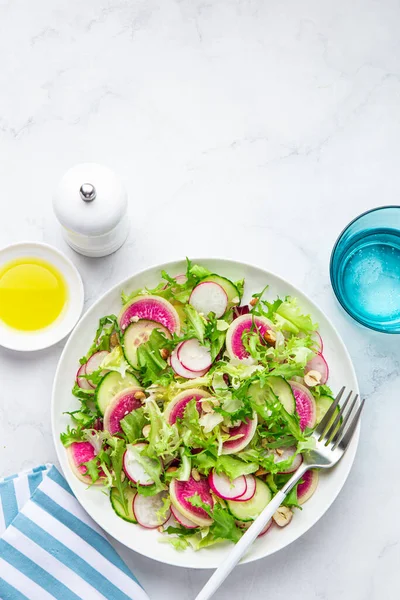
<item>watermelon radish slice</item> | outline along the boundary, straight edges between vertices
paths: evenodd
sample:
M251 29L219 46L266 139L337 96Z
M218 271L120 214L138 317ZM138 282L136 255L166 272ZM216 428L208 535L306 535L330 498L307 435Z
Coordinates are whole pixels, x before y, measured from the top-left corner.
M188 529L193 529L198 527L198 525L183 515L175 506L171 505L171 511L173 515L177 522Z
M254 362L245 348L242 339L243 333L258 329L261 339L267 331L275 329L273 323L268 319L264 317L250 315L245 314L235 319L231 324L227 331L226 340L226 349L228 354L231 359L236 358L240 360L244 360L249 363L253 363Z
M217 474L214 469L209 475L208 480L210 487L215 494L221 498L227 500L236 500L245 494L247 487L247 483L245 478L243 475L231 480L224 474Z
M158 322L172 333L180 334L180 322L178 314L172 304L163 298L158 296L146 295L148 296L139 296L135 298L123 307L118 319L121 330L125 330L130 323L143 319Z
M206 346L201 345L199 341L195 338L192 338L181 343L177 352L177 356L183 367L188 370L194 372L198 372L208 370L212 363L210 351Z
M167 511L165 518L160 518L157 513L161 509L163 508L163 500L166 496L166 492L161 492L153 496L144 496L138 493L135 497L133 503L133 509L135 517L139 524L144 528L153 529L163 525L170 517L170 510Z
M317 470L308 470L302 477L302 483L298 484L297 491L298 503L301 505L305 503L314 493L318 485L319 478L319 474Z
M67 455L71 469L78 479L87 485L91 485L92 481L91 477L85 474L87 470L85 465L81 464L92 460L96 455L95 450L92 444L87 441L82 442L73 442L67 449ZM97 485L102 485L103 481L101 477L94 483Z
M230 428L229 433L230 437L237 438L232 440L228 440L223 443L222 450L222 454L231 454L236 453L244 449L251 441L256 431L257 425L257 416L255 413L252 419L248 418L238 426Z
M137 459L137 453L141 454L142 450L149 444L143 443L139 443L135 444L129 444L127 445L123 460L123 466L125 473L130 480L136 484L139 484L143 486L151 485L155 482L148 474L143 466ZM148 461L149 466L156 467L160 464L158 460L150 458L142 455L142 459L147 462Z
M236 498L236 501L239 501L244 502L252 499L255 493L256 489L256 480L254 476L250 474L245 476L247 488L246 491L243 495L238 498Z
M92 355L89 359L86 364L86 375L90 375L94 372L98 370L101 364L105 358L109 353L108 351L99 351ZM93 388L97 386L88 381L89 385ZM101 375L105 375L106 371L102 371Z
M295 398L297 412L300 418L300 427L303 431L306 427L313 428L316 424L316 415L317 413L315 400L308 388L299 383L294 381L289 381Z
M82 389L87 390L92 390L93 388L92 386L86 378L82 377L82 375L86 375L86 364L82 364L84 365L81 365L77 372L76 377L76 382L78 386Z
M120 421L128 414L134 410L142 406L141 400L135 398L135 394L142 389L138 387L130 387L119 392L111 401L105 410L103 427L105 431L109 431L113 435L121 431Z
M191 371L185 368L180 361L178 357L178 353L179 349L183 342L181 342L174 350L170 356L168 361L170 365L176 374L181 377L188 379L193 379L204 376L208 370L208 369L201 371Z
M214 313L216 318L220 318L226 311L228 304L228 297L224 289L217 283L209 281L210 282L203 282L196 286L193 290L190 297L189 302L197 311L205 316L212 312Z
M174 424L178 418L182 418L184 415L184 411L186 406L192 399L196 399L196 406L200 415L201 411L201 404L200 400L207 397L211 397L209 393L199 388L194 388L187 390L185 390L173 398L165 410L164 415L165 418L170 425Z
M325 385L328 380L329 376L329 368L327 363L324 357L321 353L318 353L308 362L305 369L305 373L306 373L312 370L316 371L321 374L321 382L320 380L321 385Z
M277 459L273 461L277 464L287 460L294 455L296 451L296 447L286 447L281 449L282 453L281 455L277 455ZM298 467L302 464L303 459L301 454L297 454L294 459L291 466L287 470L278 471L282 474L287 474L296 471Z
M125 330L123 338L123 346L125 358L134 369L139 369L139 365L137 357L137 350L140 345L148 341L153 330L156 329L160 331L169 339L171 339L170 331L158 322L142 319L138 321L131 323Z
M199 526L206 527L210 525L213 521L206 511L200 507L193 506L188 499L197 494L198 494L203 502L213 508L214 502L211 493L209 484L207 478L202 478L196 482L192 476L188 481L179 481L173 478L170 484L170 496L172 504L176 508L188 519Z

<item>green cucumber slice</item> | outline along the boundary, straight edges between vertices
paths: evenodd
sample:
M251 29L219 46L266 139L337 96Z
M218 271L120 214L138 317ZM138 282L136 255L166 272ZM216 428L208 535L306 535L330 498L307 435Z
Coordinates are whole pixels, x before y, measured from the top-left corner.
M254 495L250 500L241 502L230 500L227 501L228 510L238 520L247 522L255 520L271 500L272 498L272 494L268 486L261 480L257 478L256 481L256 490Z
M121 391L129 387L136 386L141 387L140 383L136 377L130 373L126 373L124 378L117 371L111 371L104 376L100 381L95 391L95 401L101 414L104 415L107 407L115 395Z
M147 342L153 330L156 329L162 332L170 340L171 335L167 328L155 321L144 319L140 319L139 321L131 323L125 330L122 344L125 357L127 361L134 369L138 369L139 365L137 357L137 351L139 346L144 343Z
M124 495L127 501L128 514L126 514L123 507L120 502L119 497L119 493L116 487L112 487L110 493L110 501L115 513L121 518L126 521L132 523L137 523L133 510L133 501L136 495L136 491L130 487L124 490Z
M296 405L294 395L292 389L290 385L284 378L279 376L280 377L268 377L268 383L270 384L271 388L274 393L278 398L286 410L290 414L295 414Z
M316 419L317 425L322 420L328 410L334 399L333 397L326 395L321 395L316 401ZM334 414L329 424L331 426L339 413L339 407L336 407ZM341 420L336 427L335 434L340 426Z
M201 282L213 282L218 284L224 289L226 293L228 298L228 302L231 304L239 304L241 299L239 291L237 287L228 279L224 277L215 274L211 274L213 275L208 276L201 280Z

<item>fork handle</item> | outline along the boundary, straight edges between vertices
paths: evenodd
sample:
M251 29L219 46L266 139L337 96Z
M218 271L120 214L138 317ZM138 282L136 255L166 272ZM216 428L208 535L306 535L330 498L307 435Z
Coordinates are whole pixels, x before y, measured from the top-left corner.
M285 485L274 497L232 549L227 557L214 573L194 600L209 600L220 586L261 532L276 511L280 506L289 492L301 478L309 467L306 467L302 464Z

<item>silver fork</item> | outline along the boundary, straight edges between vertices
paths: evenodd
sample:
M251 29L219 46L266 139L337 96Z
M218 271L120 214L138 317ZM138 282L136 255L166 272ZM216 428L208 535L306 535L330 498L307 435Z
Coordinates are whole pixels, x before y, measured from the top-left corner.
M352 390L342 405L335 419L334 417L335 411L345 391L345 386L340 391L317 427L312 433L315 443L315 448L304 454L302 463L282 489L278 492L251 526L237 543L224 561L218 568L198 595L195 600L207 600L211 598L263 529L276 511L281 505L287 495L310 468L330 468L337 464L347 450L356 429L365 401L363 400L352 417L358 398L357 394L346 411L353 394Z

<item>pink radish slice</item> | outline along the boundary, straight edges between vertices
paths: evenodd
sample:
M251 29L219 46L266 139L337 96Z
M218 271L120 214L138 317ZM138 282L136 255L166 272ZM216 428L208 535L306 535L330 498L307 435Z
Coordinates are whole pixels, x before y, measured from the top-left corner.
M246 492L247 486L246 480L243 475L231 480L224 474L217 474L214 470L209 474L208 481L211 488L216 495L225 500L235 500L241 497Z
M90 476L86 475L87 469L82 463L92 460L96 455L93 445L87 441L82 442L73 442L67 449L67 455L71 469L78 479L89 485L92 484L92 480ZM101 478L95 482L98 486L103 483Z
M247 484L247 488L244 494L236 499L236 501L244 502L250 500L254 496L256 489L256 480L254 476L252 475L245 475L246 483Z
M163 508L163 498L166 496L166 492L161 492L153 496L144 496L138 493L135 497L133 503L133 509L135 517L139 524L145 528L152 529L156 528L164 524L170 517L170 511L168 510L164 518L160 518L157 514L158 511Z
M202 346L196 338L192 338L181 343L177 352L178 358L184 368L190 371L200 372L209 369L212 363L210 351L206 346Z
M92 355L89 359L86 364L86 375L90 375L94 372L98 370L101 364L105 358L109 353L108 351L99 351ZM89 385L93 388L97 386L88 381ZM103 371L102 374L106 374L106 371Z
M318 486L319 474L317 470L308 470L302 477L302 483L298 484L297 491L298 503L301 505L305 503L313 494Z
M147 473L143 466L137 459L137 452L141 453L141 451L149 444L143 443L139 443L135 444L129 444L127 445L123 460L123 466L126 476L133 482L144 486L151 485L155 482ZM159 461L143 456L143 460L149 461L149 465L153 465L157 467Z
M316 342L319 348L319 353L322 354L324 346L322 338L318 331L316 331L315 330L314 335L316 338Z
M212 519L203 508L192 505L188 499L192 497L196 494L200 495L201 500L212 508L214 504L207 478L202 478L197 482L191 476L188 481L178 481L174 478L170 484L170 495L173 506L177 508L184 516L198 525L206 527L212 523Z
M325 385L329 377L329 370L328 365L325 359L322 354L318 353L308 362L306 366L305 373L310 372L308 371L314 370L321 374L321 379L320 384Z
M189 379L194 379L198 377L201 377L209 370L207 369L200 371L192 371L185 368L180 361L178 357L178 353L179 349L183 342L181 342L173 351L169 358L169 363L172 368L177 375L184 378Z
M81 365L77 372L76 377L76 382L78 386L82 389L87 390L92 390L93 388L86 378L81 377L82 375L86 375L86 364L82 364L84 365Z
M294 381L289 381L295 398L297 412L300 418L300 427L303 431L306 427L313 428L316 424L316 406L314 398L309 390L301 384Z
M171 505L171 511L177 522L183 526L189 529L193 529L198 527L198 525L189 519L180 512L175 506Z
M236 439L230 440L229 439L223 443L222 454L230 454L238 452L246 447L250 442L254 435L256 431L257 425L257 416L255 415L252 419L248 418L237 427L230 428L229 433L231 437L240 436Z
M231 324L227 331L226 340L226 347L228 355L232 358L237 358L240 360L252 360L243 343L242 337L245 332L254 331L258 330L260 337L262 338L268 330L274 330L274 326L271 321L270 321L264 317L255 317L250 314L245 314L235 319Z
M196 388L186 390L180 393L171 400L164 412L164 417L170 425L174 424L178 418L182 418L184 415L185 407L192 399L196 399L196 406L200 415L201 411L201 404L200 400L210 396L209 392Z
M147 295L136 297L123 308L118 318L120 327L123 331L132 322L136 320L143 319L159 322L172 333L180 333L180 322L178 313L172 304L163 298L156 296Z
M281 449L283 453L277 457L277 458L274 462L279 465L279 463L287 460L296 453L296 447L292 447L287 447ZM292 464L289 468L285 470L279 471L279 473L286 474L296 471L298 467L302 464L303 459L301 454L297 454L294 459Z
M226 311L228 303L228 298L224 289L218 284L214 282L203 282L196 286L193 290L190 297L189 302L198 312L206 316L211 312L215 313L215 318L220 318Z
M273 523L273 519L270 519L264 528L260 533L258 536L259 537L261 537L267 533L270 529Z
M103 427L105 431L109 431L113 435L121 431L120 421L128 414L134 410L141 407L142 405L141 401L135 398L135 394L142 388L136 387L132 387L121 391L113 398L105 410Z
M180 274L176 276L174 278L179 285L183 285L187 282L187 278L186 274Z

